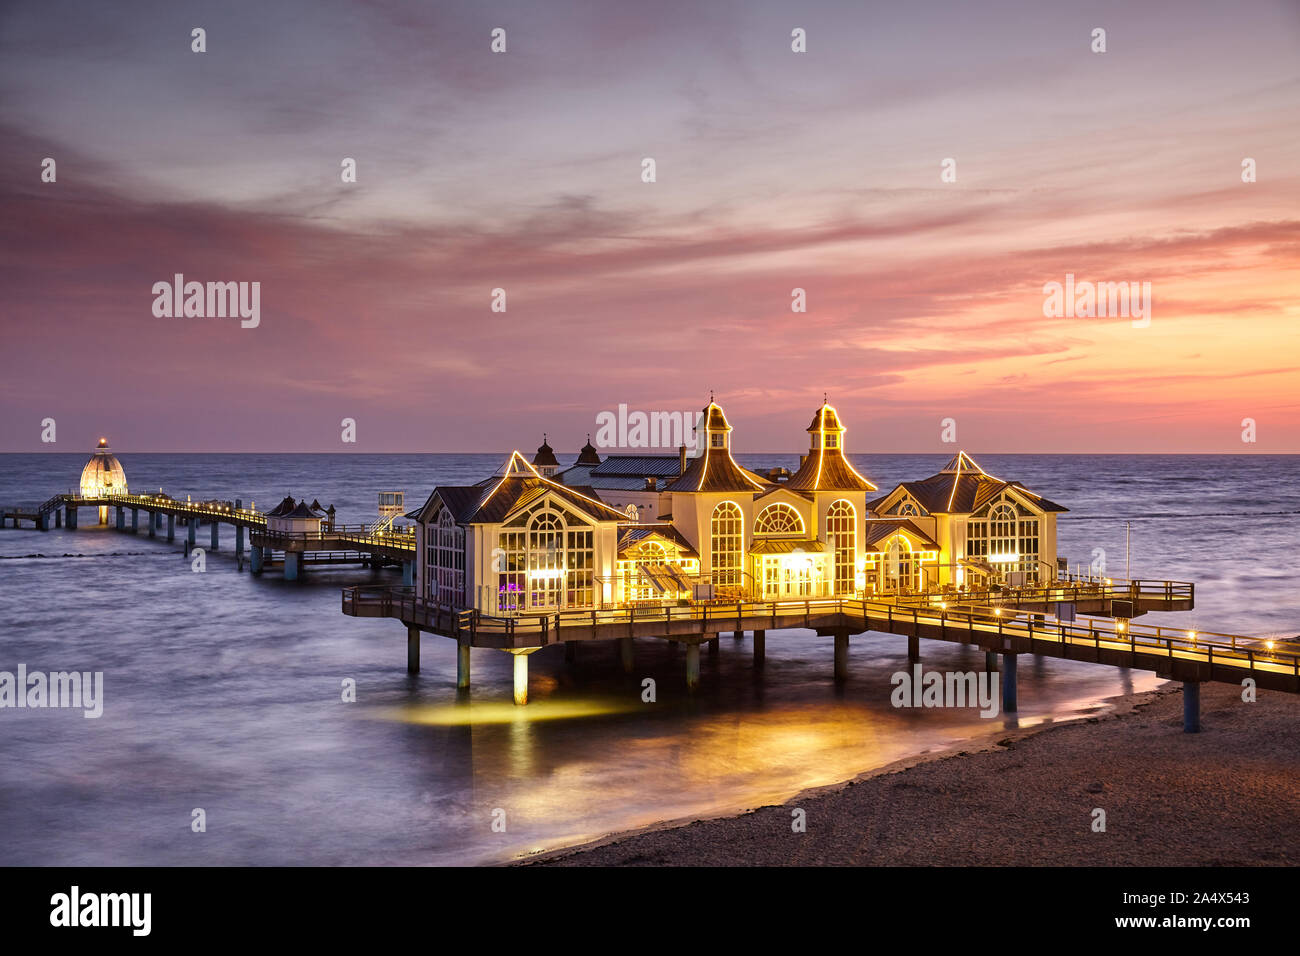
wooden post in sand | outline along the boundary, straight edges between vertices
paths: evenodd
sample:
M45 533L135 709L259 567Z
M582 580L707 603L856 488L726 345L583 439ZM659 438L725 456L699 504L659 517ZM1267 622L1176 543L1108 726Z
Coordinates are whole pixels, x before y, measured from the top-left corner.
M834 678L837 682L846 680L848 675L848 658L849 636L848 631L837 631L834 636Z
M1002 679L1003 703L1002 710L1007 713L1014 713L1017 709L1017 657L1015 653L1003 653Z
M1200 683L1195 681L1185 681L1182 686L1184 709L1184 733L1200 733Z

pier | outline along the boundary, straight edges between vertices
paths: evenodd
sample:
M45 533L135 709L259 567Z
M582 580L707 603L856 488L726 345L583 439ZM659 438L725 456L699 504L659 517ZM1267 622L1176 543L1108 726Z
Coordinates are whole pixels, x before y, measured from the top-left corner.
M315 531L283 531L268 529L268 513L243 507L238 499L229 505L183 501L166 496L119 494L91 496L64 494L51 497L35 508L0 508L0 526L18 528L27 520L38 530L46 531L63 525L76 530L83 509L111 515L115 530L138 534L142 525L150 538L164 535L167 542L175 541L178 526L185 531L187 550L202 546L212 553L220 550L223 524L234 537L230 546L241 565L247 550L251 573L261 574L270 566L281 566L286 580L297 580L307 565L344 564L402 568L405 582L414 579L415 538L412 532L380 522L373 525L327 525ZM200 537L199 530L206 523L207 534Z
M1004 712L1016 712L1016 659L1027 654L1150 671L1185 685L1185 731L1199 731L1199 683L1215 681L1239 685L1250 678L1261 688L1300 694L1300 653L1248 637L1139 624L1128 618L1065 620L1081 608L1108 614L1115 609L1188 610L1195 599L1190 582L1137 582L1079 583L962 596L960 605L941 593L889 600L835 599L562 611L546 615L493 616L421 600L410 587L355 587L342 590L342 613L353 616L394 618L407 627L408 671L418 672L420 634L447 636L458 645L458 688L469 687L469 648L492 648L515 655L515 702L527 702L527 655L554 644L617 642L624 669L630 671L635 640L665 640L686 646L686 684L693 689L699 682L700 644L715 648L719 635L752 633L755 673L762 669L768 630L804 629L835 638L833 670L836 681L845 680L850 641L874 633L907 636L909 660L920 660L921 639L980 647L991 669L1000 658Z

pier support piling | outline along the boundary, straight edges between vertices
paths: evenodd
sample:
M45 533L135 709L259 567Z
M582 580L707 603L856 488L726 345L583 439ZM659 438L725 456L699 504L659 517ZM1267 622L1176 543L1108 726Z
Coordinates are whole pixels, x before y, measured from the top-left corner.
M132 532L134 534L138 534L139 526L139 509L131 509L132 518L131 522Z
M985 651L985 668L986 672L991 673L998 671L997 658L997 654L992 651Z
M167 518L167 541L170 542L174 541L175 537L175 517L174 513L168 513Z
M837 632L834 636L834 680L843 681L847 679L848 671L848 658L849 636L847 632Z
M1002 673L1003 711L1009 713L1017 712L1017 656L1013 653L1004 653L1002 657L1003 661Z
M78 509L74 507L67 508L66 527L75 531L78 527Z
M63 510L56 508L54 512L55 518L55 527L58 528L63 526L63 520L62 516Z
M1200 683L1193 681L1185 681L1182 686L1184 709L1184 733L1199 733L1201 729L1200 722Z
M146 512L146 520L148 527L148 537L153 538L157 537L158 523L158 516L156 513Z
M760 669L764 666L765 654L765 630L755 630L753 633L753 659L755 669Z
M417 674L419 670L420 650L420 629L413 625L407 625L407 674Z
M708 653L710 657L717 657L720 652L720 638L716 637L708 641Z
M189 548L194 549L196 542L196 537L197 523L194 517L190 516L186 521L187 529L187 543Z
M415 564L414 560L402 562L402 584L406 587L413 587L415 583Z
M242 557L245 549L244 535L245 529L243 525L234 525L235 535L235 553L238 558Z
M915 663L920 661L919 644L919 636L915 634L908 636L908 662Z
M512 649L508 651L514 658L514 672L513 691L514 703L520 707L528 703L528 656L538 648L528 648L526 649Z
M250 572L255 575L259 575L263 572L264 551L263 547L253 546L251 549Z
M700 653L699 642L691 641L686 644L686 682L688 690L694 691L698 686L700 670Z
M733 634L733 639L738 642L743 640L744 634L743 630L736 630Z
M300 552L286 551L284 557L284 579L288 581L296 581L300 573L303 554Z
M218 551L219 537L219 528L220 522L214 518L211 524L211 539L210 550L214 552Z
M457 689L466 689L470 688L470 645L466 643L458 643L457 648Z
M125 524L125 510L120 506L116 506L115 526L116 530L120 531L124 530Z
M632 638L623 638L619 640L621 665L624 673L629 674L633 673L634 663L634 644Z

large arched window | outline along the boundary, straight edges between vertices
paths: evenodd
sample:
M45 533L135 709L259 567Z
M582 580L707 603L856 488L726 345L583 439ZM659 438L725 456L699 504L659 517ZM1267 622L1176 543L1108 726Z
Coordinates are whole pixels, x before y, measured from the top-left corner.
M984 512L968 522L966 552L968 556L987 560L1004 576L1011 572L1023 572L1025 581L1037 581L1040 576L1039 518L1004 496L993 504Z
M437 582L437 599L439 603L459 607L464 605L464 531L457 526L450 510L444 510L440 517L436 533Z
M742 562L744 538L742 510L732 501L723 501L715 507L711 520L711 546L712 580L715 585L738 587L743 584Z
M804 524L801 516L790 504L778 502L765 507L759 514L755 523L755 534L804 534Z
M492 563L498 579L498 610L503 611L545 610L563 607L590 607L594 602L594 572L593 529L578 516L543 503L511 520L500 532Z
M856 589L855 583L856 569L856 511L852 503L843 498L832 503L827 513L826 527L827 541L833 551L834 561L833 580L835 595L854 593Z
M559 606L564 572L564 523L556 512L543 511L534 517L529 524L528 547L529 607L542 609Z

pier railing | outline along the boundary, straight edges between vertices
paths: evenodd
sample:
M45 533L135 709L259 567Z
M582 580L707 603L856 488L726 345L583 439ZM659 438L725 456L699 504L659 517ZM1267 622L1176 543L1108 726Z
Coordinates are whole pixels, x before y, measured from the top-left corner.
M1192 582L1066 578L1059 581L1043 585L1008 586L973 591L947 590L898 597L897 603L935 606L947 603L957 604L1006 605L1033 603L1073 603L1099 600L1131 600L1137 603L1143 602L1168 604L1183 603L1190 607L1195 601L1195 586Z
M1135 655L1204 664L1300 678L1300 647L1259 638L1108 620L1063 621L1045 614L995 606L954 608L844 598L677 606L576 609L500 618L469 609L471 625L461 624L453 636L464 637L469 626L472 640L492 638L491 646L537 646L568 639L607 639L624 636L670 636L688 631L702 635L731 629L840 628L914 634L1001 647L1006 639L1021 639L1029 649L1058 644L1065 658L1067 648L1091 647L1096 650L1126 650ZM444 634L443 624L468 613L463 609L422 600L409 588L360 587L343 589L343 612L355 616L396 617Z

